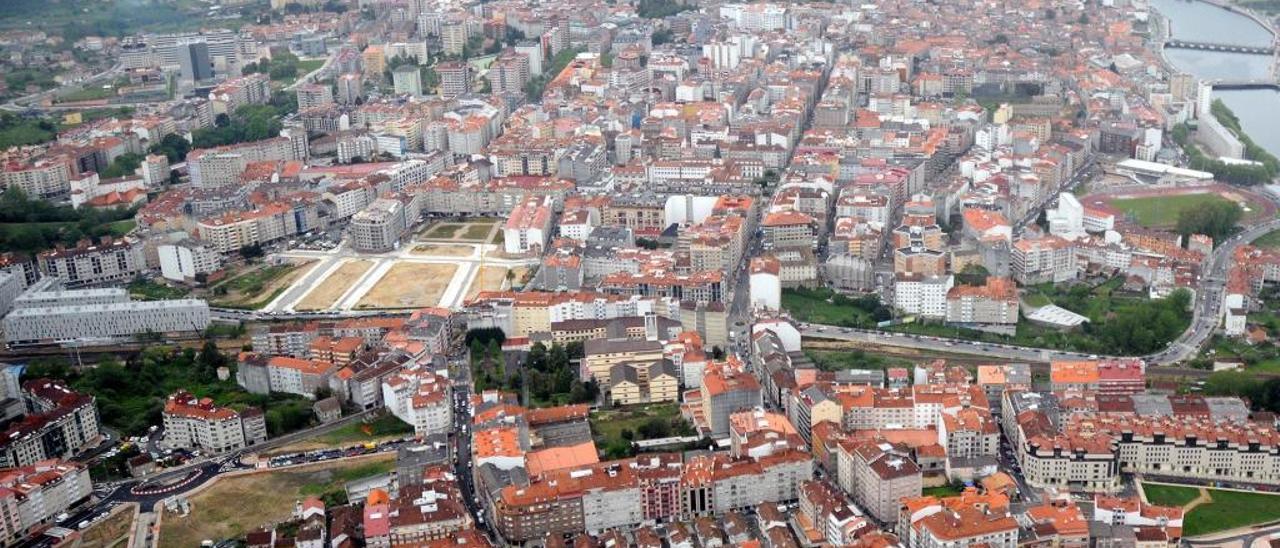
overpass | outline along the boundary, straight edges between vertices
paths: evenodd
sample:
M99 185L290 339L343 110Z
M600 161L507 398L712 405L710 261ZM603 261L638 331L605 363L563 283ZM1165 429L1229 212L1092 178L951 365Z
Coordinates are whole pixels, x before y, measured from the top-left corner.
M1275 45L1259 46L1224 43L1191 41L1186 40L1170 39L1163 44L1167 48L1190 49L1230 53L1235 53L1265 55L1274 55L1276 51Z
M1214 89L1280 89L1280 83L1274 78L1256 78L1252 79L1217 79L1208 81Z

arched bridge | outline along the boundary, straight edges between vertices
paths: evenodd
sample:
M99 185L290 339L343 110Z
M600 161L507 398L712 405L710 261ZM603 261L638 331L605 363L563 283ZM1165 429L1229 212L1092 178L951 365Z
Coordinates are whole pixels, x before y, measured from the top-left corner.
M1202 42L1182 40L1169 40L1164 43L1166 48L1192 49L1221 52L1267 55L1273 55L1276 50L1274 45L1266 46L1258 46L1209 42Z

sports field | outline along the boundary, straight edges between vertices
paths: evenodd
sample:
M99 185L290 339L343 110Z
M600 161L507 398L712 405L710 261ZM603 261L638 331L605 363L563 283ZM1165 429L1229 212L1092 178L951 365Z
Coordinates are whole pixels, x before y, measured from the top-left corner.
M1171 227L1175 225L1181 212L1185 210L1200 207L1213 203L1232 203L1232 201L1216 194L1209 193L1166 196L1157 196L1134 198L1124 198L1111 200L1111 205L1122 212L1136 223L1146 228L1160 228Z
M401 262L394 265L359 301L355 307L359 309L418 308L437 305L453 277L458 267L452 264L433 264Z
M373 261L363 260L356 260L344 263L335 271L328 276L313 290L306 295L294 308L300 311L322 310L329 308L367 272L373 265Z

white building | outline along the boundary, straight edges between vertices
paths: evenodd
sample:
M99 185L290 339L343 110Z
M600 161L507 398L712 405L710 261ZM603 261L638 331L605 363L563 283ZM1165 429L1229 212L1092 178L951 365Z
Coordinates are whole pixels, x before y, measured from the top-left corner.
M450 383L446 377L439 375L421 366L417 368L402 370L383 381L382 386L384 405L397 417L414 427L416 434L421 435L448 433L453 428L452 401Z
M947 313L947 295L954 284L954 279L952 275L940 276L926 276L906 274L900 274L895 277L894 296L893 301L894 307L905 313L937 318L945 317Z
M3 318L5 342L23 344L132 337L148 333L156 334L202 332L210 322L208 305L204 300L190 299L150 301L129 301L127 291L123 289L103 290L75 290L51 292L40 292L28 299L26 294L15 302L16 309Z
M188 283L194 281L198 275L211 273L217 271L221 265L221 255L202 243L192 239L186 239L176 243L157 246L157 251L163 277L170 280Z
M1072 193L1064 193L1058 194L1058 208L1047 210L1046 214L1049 224L1050 234L1069 238L1084 233L1084 208Z
M179 392L170 396L162 412L164 431L163 443L166 447L204 450L211 453L219 453L243 448L266 439L265 423L262 412L254 407L238 413L228 408L214 406L209 398L199 399L185 392Z
M776 310L781 310L781 291L780 264L777 258L770 255L752 258L750 265L750 303L753 308Z
M504 244L504 251L510 254L539 253L546 245L551 232L552 212L549 206L550 200L540 201L536 198L532 198L514 208L503 228Z

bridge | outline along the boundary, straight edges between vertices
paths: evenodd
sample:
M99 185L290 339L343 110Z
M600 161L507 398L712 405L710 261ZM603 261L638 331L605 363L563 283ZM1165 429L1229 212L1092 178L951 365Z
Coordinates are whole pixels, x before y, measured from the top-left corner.
M1189 41L1172 39L1165 42L1164 46L1167 48L1192 49L1219 52L1265 55L1274 55L1276 51L1275 45L1263 46L1257 46L1223 43Z
M1257 78L1255 79L1215 79L1208 82L1214 89L1280 89L1280 82L1273 78Z

